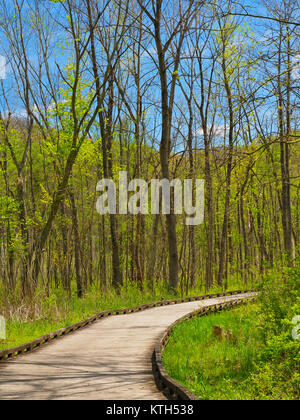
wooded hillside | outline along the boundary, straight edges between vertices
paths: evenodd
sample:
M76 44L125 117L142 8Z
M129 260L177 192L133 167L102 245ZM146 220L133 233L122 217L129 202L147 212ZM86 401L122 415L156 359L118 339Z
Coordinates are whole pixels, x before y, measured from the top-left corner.
M159 287L187 294L203 285L207 291L217 285L225 289L240 285L251 288L269 270L293 263L299 252L300 226L299 70L296 62L299 52L299 13L297 0L268 2L267 18L249 17L244 9L231 0L213 1L176 0L171 2L160 0L67 0L61 1L1 0L0 37L0 54L7 58L6 78L0 81L0 294L2 306L37 296L48 297L58 289L82 297L91 289L100 293L113 289L118 293L133 283L142 291ZM119 171L127 171L130 179L205 179L205 220L201 226L186 226L183 215L99 215L96 210L96 183L104 177L118 181Z

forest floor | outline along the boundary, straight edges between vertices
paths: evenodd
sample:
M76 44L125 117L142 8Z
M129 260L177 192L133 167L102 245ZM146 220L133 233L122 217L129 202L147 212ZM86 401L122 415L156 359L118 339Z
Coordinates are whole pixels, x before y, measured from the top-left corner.
M164 397L156 388L152 371L152 356L156 341L166 329L170 325L178 319L189 313L202 307L235 300L248 295L236 295L167 306L159 307L136 313L110 317L99 321L90 327L67 336L43 347L37 351L20 357L14 360L0 364L0 399L24 399L28 400L43 399L62 399L147 400L160 400Z
M28 302L22 301L12 304L8 302L0 308L0 314L4 316L6 320L6 340L0 340L0 350L4 350L10 348L22 345L44 335L57 330L74 324L102 311L134 307L143 304L163 300L178 298L186 296L185 292L175 295L170 293L162 287L158 287L153 291L147 289L141 291L135 287L131 286L129 287L124 287L119 295L110 291L102 293L94 287L80 299L74 294L70 297L64 290L57 290L48 297L42 297L37 293L35 300ZM189 293L188 296L197 296L205 294L205 288L202 287ZM229 290L241 290L246 287L240 284L236 284ZM209 293L217 293L222 291L219 287L213 287ZM0 301L5 302L3 296Z
M292 330L296 331L293 319L295 314L299 314L300 305L299 266L295 269L289 269L285 274L284 282L280 279L272 277L268 279L262 288L258 301L254 304L215 314L202 318L196 318L181 323L175 327L163 355L163 363L169 375L189 389L200 399L207 400L300 400L300 339L292 335ZM213 326L219 326L227 332L231 330L233 334L231 339L216 337L213 331Z

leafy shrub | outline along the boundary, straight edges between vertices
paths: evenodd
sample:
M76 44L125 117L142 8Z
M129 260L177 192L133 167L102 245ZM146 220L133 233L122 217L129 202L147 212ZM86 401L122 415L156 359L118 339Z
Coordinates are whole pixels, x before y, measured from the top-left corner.
M263 349L258 356L256 368L256 372L251 375L250 380L252 393L260 399L299 399L300 393L300 340L293 339L292 331L295 326L292 321L295 316L300 315L300 264L298 259L294 268L289 268L284 270L282 278L278 278L278 276L272 276L265 280L262 286L260 301L261 308L260 317L260 328L265 344Z

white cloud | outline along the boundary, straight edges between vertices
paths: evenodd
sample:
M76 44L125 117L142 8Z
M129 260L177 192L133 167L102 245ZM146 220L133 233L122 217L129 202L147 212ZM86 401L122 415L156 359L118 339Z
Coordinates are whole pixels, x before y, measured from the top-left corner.
M211 126L208 127L209 132L211 131L211 127L213 132L213 137L218 138L222 137L223 138L229 130L229 126L221 125L214 125L213 127ZM201 128L196 131L196 135L199 136L203 136L204 132L202 128Z

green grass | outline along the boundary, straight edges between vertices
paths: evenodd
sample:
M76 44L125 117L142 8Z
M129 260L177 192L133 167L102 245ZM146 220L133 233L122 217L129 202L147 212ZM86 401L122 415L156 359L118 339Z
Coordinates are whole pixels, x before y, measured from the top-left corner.
M170 294L167 290L161 287L157 287L155 291L146 290L142 292L135 286L123 287L120 296L113 292L101 293L95 288L85 295L83 299L79 299L75 296L69 297L66 293L61 290L55 291L47 298L37 293L33 302L27 302L20 301L16 303L16 298L12 298L13 304L8 303L0 305L0 315L4 316L6 320L6 340L0 341L0 350L18 346L24 344L48 333L73 324L104 310L109 310L132 307L151 302L181 297L181 295ZM206 293L203 287L189 293L190 296L202 295ZM216 293L222 291L218 288L214 288L209 293ZM241 289L241 285L237 285L229 290ZM0 302L4 302L4 299L0 292Z
M255 361L257 353L264 347L259 330L256 326L257 320L258 305L252 304L232 310L197 318L182 323L175 327L172 335L163 355L163 363L169 375L192 391L198 398L208 400L231 400L252 399L253 395L249 389L249 376L255 369ZM233 330L233 340L223 342L212 336L212 325L219 325L227 331Z

